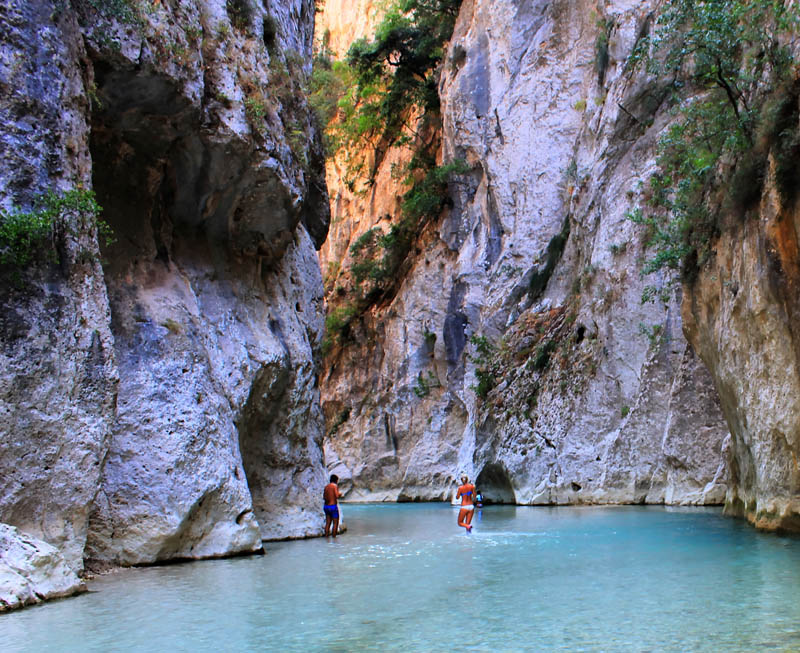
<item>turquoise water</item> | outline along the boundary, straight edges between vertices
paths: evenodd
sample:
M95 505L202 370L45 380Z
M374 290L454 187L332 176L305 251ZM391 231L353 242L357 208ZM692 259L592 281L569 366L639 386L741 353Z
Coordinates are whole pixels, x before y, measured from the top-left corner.
M487 507L475 519L475 532L469 537L456 527L456 510L440 504L344 506L349 532L332 541L320 539L270 544L266 556L128 570L92 581L89 594L0 616L0 651L638 651L800 651L800 540L761 534L744 524L721 516L717 509Z

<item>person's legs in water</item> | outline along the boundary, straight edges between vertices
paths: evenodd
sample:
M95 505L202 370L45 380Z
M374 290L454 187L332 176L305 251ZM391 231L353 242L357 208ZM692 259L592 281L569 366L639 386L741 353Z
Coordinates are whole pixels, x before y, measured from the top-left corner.
M458 526L463 527L469 532L471 529L470 521L471 522L473 510L466 508L462 507L459 512L458 519Z
M325 536L332 534L335 538L338 532L339 516L338 506L334 504L335 505L325 505L324 510L326 517L326 521ZM332 532L331 529L331 524L332 526Z

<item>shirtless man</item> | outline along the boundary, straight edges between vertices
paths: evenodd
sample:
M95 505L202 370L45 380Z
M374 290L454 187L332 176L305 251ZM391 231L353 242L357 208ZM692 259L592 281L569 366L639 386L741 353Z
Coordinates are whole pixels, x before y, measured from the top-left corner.
M456 499L461 498L462 501L458 517L458 525L465 528L467 533L470 533L472 529L471 523L474 512L474 508L473 497L475 493L475 486L468 483L468 478L465 474L461 478L462 484L458 489Z
M325 486L323 493L324 504L323 509L326 517L325 536L328 536L331 532L331 524L332 526L332 534L334 538L337 536L339 520L338 499L342 496L338 488L338 475L331 475L329 484Z

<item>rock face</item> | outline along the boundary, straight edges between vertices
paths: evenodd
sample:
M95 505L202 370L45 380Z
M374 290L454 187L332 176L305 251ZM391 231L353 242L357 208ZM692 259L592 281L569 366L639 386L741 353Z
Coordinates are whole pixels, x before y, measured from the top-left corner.
M666 121L653 80L626 71L624 63L649 19L652 3L607 2L600 16L595 2L493 2L464 0L443 68L440 89L443 106L443 160L464 159L472 171L452 183L454 206L442 216L436 230L421 235L412 267L393 302L373 308L350 344L329 354L322 385L323 405L330 428L325 447L328 467L353 482L348 499L412 500L448 497L461 469L477 480L489 500L523 503L721 503L727 490L729 437L710 376L682 335L679 295L672 294L652 304L640 302L647 281L639 276L640 236L625 215L636 204L641 182L652 172L656 138ZM398 201L393 189L354 199L337 186L329 171L334 227L332 240L348 233L349 241L329 243L322 251L323 270L334 272L350 241L379 222L384 208Z
M293 0L268 9L245 2L159 2L145 12L135 11L136 3L12 3L1 8L3 82L0 174L5 206L30 207L37 192L93 187L116 242L99 246L95 225L76 214L65 234L56 233L60 265L43 262L22 273L22 284L4 284L1 337L0 518L62 548L72 568L80 570L85 556L97 567L224 555L261 549L261 540L321 534L323 521L317 503L323 484L322 427L315 355L322 333L322 283L315 251L325 238L329 217L319 138L300 87L310 61L315 5L309 0Z
M0 612L38 603L48 599L66 597L85 590L85 586L57 549L47 543L19 532L16 528L0 523Z
M723 410L731 426L733 455L732 482L726 498L726 511L744 517L759 528L800 531L800 440L800 407L797 400L800 390L797 320L799 314L800 252L798 245L799 214L794 200L781 197L770 174L756 217L725 231L716 244L713 258L701 271L697 280L688 288L683 307L684 323L688 337L710 369L719 390Z
M325 0L322 10L322 14L318 22L317 32L320 42L325 41L333 53L339 58L344 57L353 41L360 37L372 34L374 27L380 19L383 9L382 3L371 0Z
M312 141L314 135L298 89L284 76L303 73L294 67L309 56L309 45L280 26L270 54L262 39L264 15L254 14L242 24L219 7L186 5L177 12L156 13L145 30L122 39L121 54L129 58L95 81L101 105L93 130L94 182L118 239L107 251L106 274L121 381L115 430L93 519L90 558L131 565L170 557L204 557L259 548L261 537L292 537L314 533L319 521L315 490L321 491L320 421L312 350L321 332L321 282L309 233L325 235L326 214L309 176L284 133L284 121ZM207 37L197 52L188 41L186 58L165 75L159 68L158 42L186 39L184 24L197 25Z
M78 228L78 215L68 215L58 243L59 265L32 266L21 280L15 281L14 270L4 269L0 305L0 519L60 548L74 569L81 569L89 513L97 488L111 431L118 380L108 305L94 230ZM53 23L51 4L13 2L0 7L2 33L0 159L0 179L3 207L10 211L13 205L28 208L36 194L90 184L89 126L85 118L90 108L79 62L84 55L83 43L73 16Z

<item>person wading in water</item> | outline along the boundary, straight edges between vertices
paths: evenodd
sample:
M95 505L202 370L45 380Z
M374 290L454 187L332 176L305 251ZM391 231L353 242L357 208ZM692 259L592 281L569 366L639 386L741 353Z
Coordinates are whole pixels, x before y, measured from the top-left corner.
M323 493L324 506L323 507L326 519L325 530L325 537L331 533L331 524L332 526L332 534L334 538L337 536L339 521L338 499L342 496L338 488L338 476L334 474L330 476L330 480L329 484L325 486Z
M470 533L472 529L471 523L474 512L474 504L473 499L475 492L475 486L468 483L468 479L467 475L461 475L462 484L458 489L456 499L461 498L462 503L459 511L458 520L458 526L465 528L467 533Z

